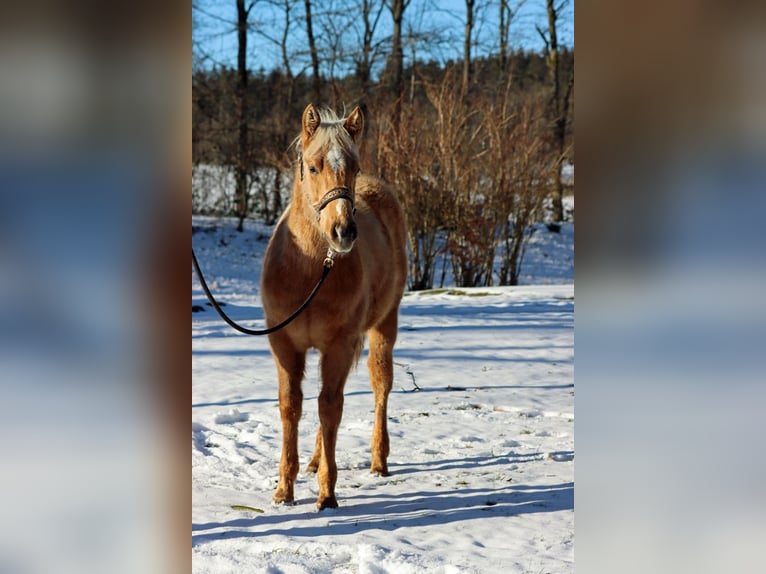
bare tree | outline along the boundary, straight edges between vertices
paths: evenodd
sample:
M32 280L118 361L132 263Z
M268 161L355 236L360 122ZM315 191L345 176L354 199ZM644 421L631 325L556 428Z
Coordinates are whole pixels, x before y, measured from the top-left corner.
M255 4L255 0L251 1L246 7L245 0L237 0L237 32L238 38L237 71L238 80L237 85L238 115L238 150L237 165L235 174L236 180L236 198L238 222L237 230L241 232L243 228L243 222L248 212L249 178L248 169L249 165L248 154L248 74L246 62L248 22L250 12Z
M475 8L476 0L465 0L466 14L466 20L464 30L463 63L462 82L463 91L467 93L469 85L471 73L471 56L472 34L474 26Z
M260 119L258 125L260 131L258 141L263 143L259 152L264 165L272 169L271 176L271 185L260 185L260 203L258 213L268 225L275 223L283 209L283 197L284 185L292 172L292 162L288 152L293 135L288 126L295 115L296 85L296 78L288 42L295 23L294 9L300 0L271 0L269 3L279 10L280 19L271 26L263 26L258 29L258 33L279 48L283 74L275 76L280 97L273 98L270 113Z
M391 93L394 99L394 111L393 115L394 127L398 129L401 118L402 98L404 91L403 52L402 28L404 13L412 0L388 0L387 4L392 16L393 24L393 29L391 53L389 68Z
M548 26L547 33L539 26L535 26L545 45L545 53L551 92L549 104L552 126L552 136L558 155L554 164L555 174L551 177L552 187L553 220L559 222L563 220L563 184L561 180L561 169L564 159L566 129L568 118L569 100L573 86L573 74L570 78L564 97L561 96L561 72L559 62L559 48L557 32L557 26L563 10L568 4L570 0L562 0L557 4L552 0L546 0L546 6Z
M371 94L371 76L375 55L375 47L374 40L376 31L385 3L381 0L361 0L361 12L363 27L361 38L361 48L356 59L356 73L361 85L362 97L360 105L366 118L369 114L368 106Z
M317 105L321 103L321 87L319 61L319 57L316 43L313 31L313 26L311 9L312 5L311 0L304 0L307 38L308 39L312 70L312 95L314 104Z
M499 5L499 23L498 27L499 33L499 51L500 69L502 74L507 73L508 62L508 58L510 47L510 29L511 23L514 17L525 3L526 0L519 0L513 7L508 0L500 0Z
M349 63L348 51L350 53L348 38L357 18L354 12L355 5L348 0L324 0L319 6L319 11L314 13L313 17L319 32L320 43L317 48L320 52L320 61L326 73L325 83L329 83L330 91L330 107L337 108L343 101L343 93L338 81L338 71L345 72L344 64Z

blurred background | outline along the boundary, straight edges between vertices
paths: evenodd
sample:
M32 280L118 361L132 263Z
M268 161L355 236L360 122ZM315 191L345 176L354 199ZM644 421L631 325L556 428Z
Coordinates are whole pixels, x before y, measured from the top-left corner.
M188 305L179 295L187 289L192 144L193 6L179 3L6 2L0 10L0 416L5 455L0 473L0 572L160 572L189 570ZM579 220L576 243L576 564L584 572L764 571L765 500L763 352L766 332L764 294L764 191L766 187L766 14L762 2L611 2L580 0L572 6L578 51L572 121L578 132Z
M577 568L585 572L711 572L764 570L765 560L758 543L766 533L766 496L763 491L766 463L761 455L766 391L762 357L766 334L764 209L766 205L766 47L766 11L762 2L578 2L576 12L578 90L575 103L578 134L579 219L576 240L576 480Z
M181 417L188 422L188 305L182 305L171 280L175 271L186 281L187 246L188 186L190 115L190 12L187 4L138 2L10 2L0 7L0 390L0 429L4 441L0 488L0 572L152 572L187 571L189 503L187 441L181 442Z

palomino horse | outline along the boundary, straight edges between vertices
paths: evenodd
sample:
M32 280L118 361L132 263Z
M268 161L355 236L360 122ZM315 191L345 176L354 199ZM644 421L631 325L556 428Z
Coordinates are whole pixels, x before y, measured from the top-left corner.
M321 389L318 400L320 426L317 434L315 451L306 471L318 473L319 492L317 502L318 509L337 507L335 488L337 477L335 450L344 399L344 386L350 370L361 355L365 333L370 341L368 365L375 404L375 417L371 445L371 473L388 475L389 438L387 428L387 404L393 378L393 348L397 334L398 311L406 280L406 236L404 216L394 190L382 181L359 174L358 142L363 131L364 117L358 106L344 119L327 110L316 110L310 103L302 114L302 130L298 143L299 155L291 203L278 222L265 255L262 276L262 300L268 326L275 325L298 307L317 281L326 256L334 257L334 268L310 306L298 318L283 329L268 336L277 369L283 437L279 482L273 498L276 503L294 502L294 485L298 472L298 425L302 412L302 382L307 351L312 347L320 351Z

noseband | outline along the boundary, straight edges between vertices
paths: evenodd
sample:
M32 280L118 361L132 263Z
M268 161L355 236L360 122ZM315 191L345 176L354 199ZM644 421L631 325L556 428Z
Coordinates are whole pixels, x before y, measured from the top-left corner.
M354 198L349 188L344 186L340 186L332 189L324 195L318 204L314 205L317 217L319 219L322 210L330 203L339 199L345 199L351 202L352 208L352 213L355 214L356 210L354 203Z

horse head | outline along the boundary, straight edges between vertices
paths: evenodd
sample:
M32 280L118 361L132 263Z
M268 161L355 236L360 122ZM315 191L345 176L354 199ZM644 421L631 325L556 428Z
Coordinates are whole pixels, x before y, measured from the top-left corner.
M304 194L313 209L317 226L333 251L345 253L352 249L357 236L357 228L355 220L355 188L359 165L357 143L361 135L364 123L363 114L358 106L345 118L339 118L330 110L318 110L310 103L303 112L302 119L300 166L301 185Z

